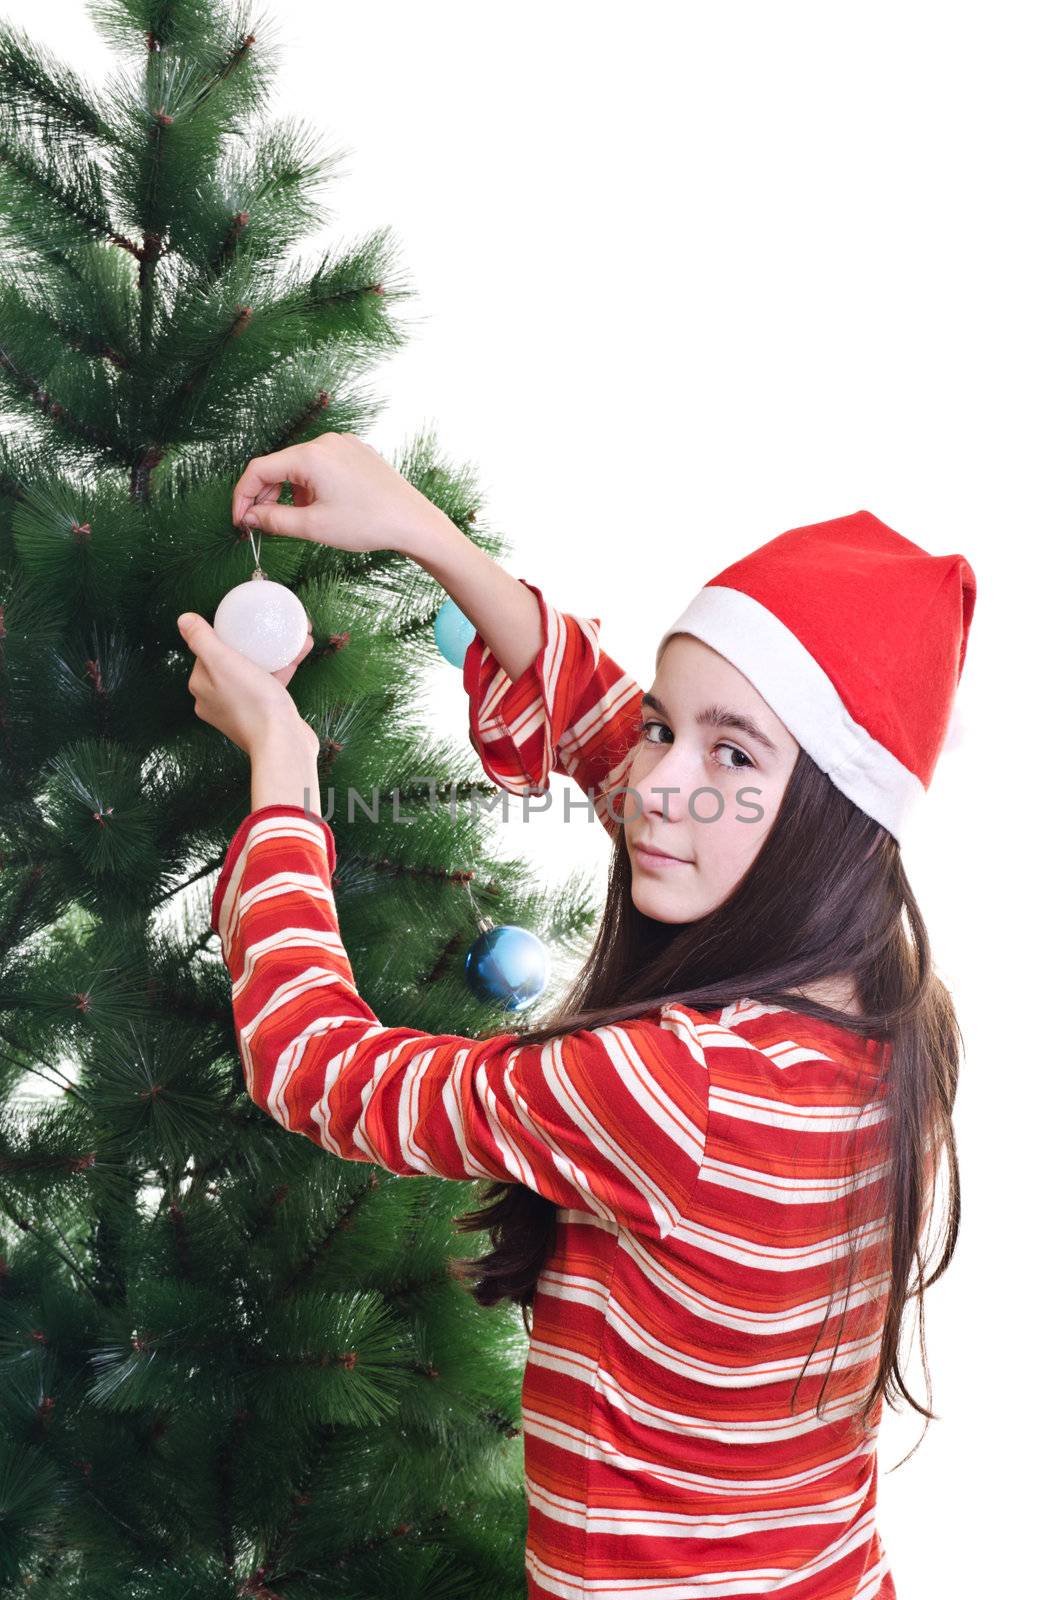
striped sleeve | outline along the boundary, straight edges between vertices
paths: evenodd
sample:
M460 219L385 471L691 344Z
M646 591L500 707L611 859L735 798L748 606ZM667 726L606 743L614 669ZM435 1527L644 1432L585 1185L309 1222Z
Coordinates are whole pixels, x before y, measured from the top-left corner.
M621 796L641 722L640 705L642 689L599 645L599 618L584 618L557 611L531 582L519 579L537 598L544 641L535 659L514 682L504 671L479 632L473 637L464 658L463 683L469 698L469 735L489 778L515 795L544 795L552 770L572 778L592 800L596 814L612 838L621 826L623 804Z
M398 1175L428 1175L459 1180L487 1178L521 1183L561 1207L583 1210L662 1239L676 1226L699 1173L706 1139L708 1068L691 1016L679 1005L633 1022L581 1031L534 1046L519 1046L517 1033L480 1039L385 1026L359 994L340 934L330 878L335 866L334 836L323 818L291 805L269 805L249 813L232 838L213 896L211 918L231 980L235 1031L248 1094L280 1125L344 1159L374 1163Z

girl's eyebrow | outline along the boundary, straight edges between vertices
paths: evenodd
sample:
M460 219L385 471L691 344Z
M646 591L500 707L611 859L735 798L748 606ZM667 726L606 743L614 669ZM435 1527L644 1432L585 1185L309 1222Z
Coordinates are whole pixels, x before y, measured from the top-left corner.
M776 745L769 739L752 718L729 708L716 704L710 704L697 713L695 720L697 725L709 724L714 726L735 728L757 741L773 754L779 753ZM659 699L649 691L644 691L642 699L642 708L650 707L658 711L669 720L667 712Z

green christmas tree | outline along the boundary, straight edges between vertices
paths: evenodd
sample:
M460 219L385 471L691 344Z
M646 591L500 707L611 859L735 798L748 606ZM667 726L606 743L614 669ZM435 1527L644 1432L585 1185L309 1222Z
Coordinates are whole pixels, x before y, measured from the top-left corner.
M526 1592L520 1389L527 1334L516 1307L480 1308L452 1266L488 1245L452 1222L484 1199L480 1185L393 1176L289 1135L248 1100L234 1043L229 980L209 924L209 897L231 835L250 808L247 756L195 717L186 682L193 662L174 625L183 609L211 617L223 594L251 575L250 545L230 521L231 487L249 459L328 430L364 432L380 409L357 377L404 341L392 304L403 297L388 229L307 267L290 256L295 239L324 218L318 191L337 165L301 123L266 119L278 53L244 11L217 0L96 0L89 10L122 64L96 89L9 25L0 26L0 410L0 1430L0 1593L155 1600L224 1597L514 1596ZM463 960L485 916L531 928L562 958L577 951L594 912L587 879L548 895L521 864L499 859L476 754L431 734L417 716L443 590L408 558L264 537L262 564L306 605L315 644L289 689L320 741L321 794L335 793L336 905L360 990L386 1022L479 1036L513 1029L512 1013L484 1006L467 988ZM433 439L421 434L394 465L468 534L478 509L471 475L440 463ZM401 820L357 827L342 800L399 790ZM501 539L478 530L475 541L498 556Z

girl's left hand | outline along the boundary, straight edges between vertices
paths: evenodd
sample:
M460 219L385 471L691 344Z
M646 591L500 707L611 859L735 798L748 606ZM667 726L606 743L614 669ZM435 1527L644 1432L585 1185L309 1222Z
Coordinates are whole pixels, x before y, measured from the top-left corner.
M195 696L195 713L251 755L280 724L296 724L309 731L286 687L297 667L314 646L310 632L299 654L288 666L271 673L222 641L208 621L197 613L186 612L177 618L177 626L186 644L197 658L188 683L189 692Z

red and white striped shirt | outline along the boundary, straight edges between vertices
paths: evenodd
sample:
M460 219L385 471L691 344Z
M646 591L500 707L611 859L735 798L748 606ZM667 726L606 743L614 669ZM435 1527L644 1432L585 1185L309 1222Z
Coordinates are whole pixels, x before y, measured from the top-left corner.
M843 1311L850 1247L844 1198L852 1183L883 1195L885 1105L871 1096L887 1048L843 1027L745 999L706 1014L676 1003L634 1020L523 1047L514 1033L479 1039L384 1026L358 992L340 933L330 881L337 857L330 825L299 807L271 804L248 814L233 837L213 896L212 919L231 978L236 1036L250 1097L281 1124L344 1159L372 1162L395 1174L518 1181L557 1205L555 1244L538 1281L522 1398L527 1520L527 1596L612 1600L746 1600L774 1592L788 1600L869 1600L896 1594L875 1523L879 1398L864 1430L855 1416L875 1373L888 1284L889 1240L885 1215L860 1233L855 1284ZM532 584L546 636L537 658L513 684L477 634L464 659L472 739L490 777L514 794L544 789L551 770L568 774L589 793L609 833L620 827L621 803L609 807L640 725L640 688L598 646L599 621L560 614ZM828 1377L823 1420L814 1409ZM794 1405L792 1387L810 1356Z

